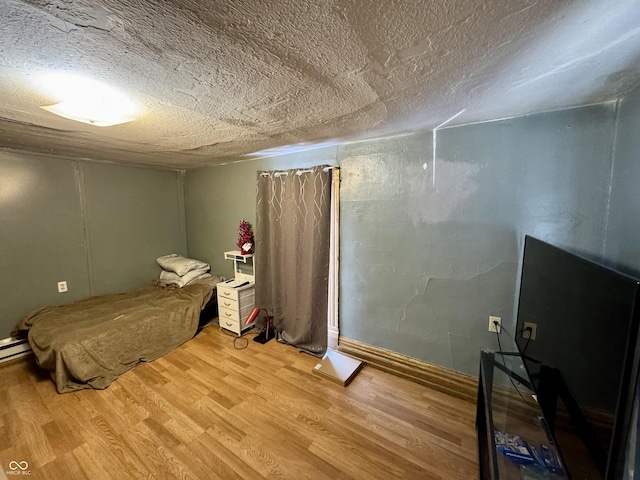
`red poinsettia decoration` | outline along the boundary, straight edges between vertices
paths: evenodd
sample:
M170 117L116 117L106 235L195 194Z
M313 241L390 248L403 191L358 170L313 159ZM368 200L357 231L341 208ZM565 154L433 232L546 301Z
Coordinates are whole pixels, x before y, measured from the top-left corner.
M243 220L242 220L239 226L239 233L237 246L240 248L240 252L244 255L252 254L254 251L254 239L251 224Z

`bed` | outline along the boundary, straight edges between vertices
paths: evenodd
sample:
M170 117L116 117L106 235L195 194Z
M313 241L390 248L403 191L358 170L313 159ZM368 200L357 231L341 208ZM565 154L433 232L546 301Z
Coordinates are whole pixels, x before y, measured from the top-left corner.
M90 297L70 304L42 308L21 320L16 327L20 336L27 336L38 365L49 371L59 393L70 392L86 388L105 389L118 377L139 363L157 359L190 339L196 334L199 325L201 312L211 305L215 298L215 285L219 278L210 277L182 287L157 280L148 286L131 292Z

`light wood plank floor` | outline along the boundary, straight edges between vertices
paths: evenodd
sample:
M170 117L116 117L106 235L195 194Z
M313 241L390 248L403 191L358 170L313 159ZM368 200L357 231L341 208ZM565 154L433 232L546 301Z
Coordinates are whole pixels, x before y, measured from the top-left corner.
M329 479L478 479L478 469L474 405L366 366L346 389L311 373L317 359L274 341L262 345L249 340L247 349L235 350L232 337L221 332L217 326L208 326L190 341L157 361L139 365L119 378L106 391L87 390L59 395L50 379L37 368L32 356L0 366L0 479L10 471L9 462L27 462L32 479L124 479L129 478L232 479L236 478Z

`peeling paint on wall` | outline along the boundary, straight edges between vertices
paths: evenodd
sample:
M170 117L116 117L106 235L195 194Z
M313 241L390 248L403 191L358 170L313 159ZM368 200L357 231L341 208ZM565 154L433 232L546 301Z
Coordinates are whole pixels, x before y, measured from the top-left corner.
M482 348L498 348L495 335L487 331L489 314L503 317L503 349L512 348L518 268L524 234L530 234L553 243L586 252L600 252L602 248L616 109L604 105L496 122L438 130L438 173L434 187L430 173L432 153L431 131L359 143L340 148L341 178L341 335L476 376L479 352Z
M461 162L451 162L444 159L438 159L438 176L434 186L431 172L433 164L425 170L421 165L413 164L406 167L409 191L408 198L407 211L414 226L423 223L437 223L452 220L455 216L456 210L464 205L465 201L476 192L479 186L475 178L482 167L476 164Z

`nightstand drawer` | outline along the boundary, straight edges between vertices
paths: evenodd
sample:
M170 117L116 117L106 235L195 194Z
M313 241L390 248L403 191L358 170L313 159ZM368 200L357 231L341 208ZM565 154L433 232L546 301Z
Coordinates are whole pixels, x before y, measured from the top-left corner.
M235 289L226 287L222 287L218 284L217 288L219 297L222 297L230 299L237 301L238 297L238 291Z
M231 321L238 323L240 322L240 317L239 313L237 309L232 309L219 305L219 317L220 321L224 320Z
M249 284L234 288L219 283L217 286L218 314L220 327L234 332L239 335L245 330L253 327L253 323L249 325L244 325L243 323L250 313L255 304L255 284Z
M221 309L220 310L219 319L219 323L220 327L238 333L240 330L240 322L237 315L237 312L231 312Z
M229 298L220 296L218 300L218 304L219 308L223 308L231 310L238 312L238 302Z
M239 289L235 289L227 287L222 287L218 286L217 288L218 304L231 309L241 310L248 305L253 306L255 302L255 292L254 285L249 285Z
M250 284L242 287L233 288L218 284L217 286L218 296L226 298L237 301L243 302L254 296L254 285Z
M243 308L242 308L240 312L227 308L223 306L219 306L219 318L218 318L220 327L234 332L240 335L242 331L252 327L253 323L245 326L243 323L249 315L254 305L249 305Z

